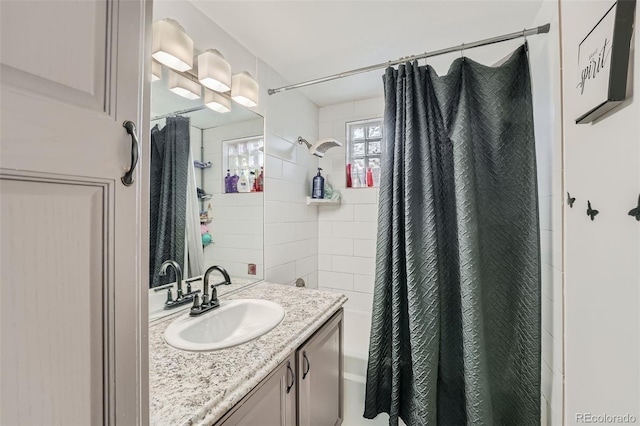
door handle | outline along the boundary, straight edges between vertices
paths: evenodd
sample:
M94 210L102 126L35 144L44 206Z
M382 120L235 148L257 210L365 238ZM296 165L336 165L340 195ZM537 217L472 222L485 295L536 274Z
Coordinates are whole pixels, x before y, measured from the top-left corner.
M139 144L136 132L136 127L134 123L130 120L126 120L123 124L127 132L127 133L131 135L132 142L131 159L131 165L129 169L121 179L122 183L126 186L130 186L134 183L133 174L138 161L139 153Z
M304 372L303 373L303 377L302 379L304 380L309 372L310 368L310 363L305 351L303 351L303 364L304 366L304 361L306 361L306 368Z
M286 393L288 394L291 390L295 383L295 374L290 365L290 362L288 362L287 365L288 374L290 371L291 375L291 384L287 384L287 386Z

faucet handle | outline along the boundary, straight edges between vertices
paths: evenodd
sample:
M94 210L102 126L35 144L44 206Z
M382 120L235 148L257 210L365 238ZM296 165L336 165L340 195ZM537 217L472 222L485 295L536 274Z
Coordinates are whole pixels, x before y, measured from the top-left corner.
M199 300L199 296L197 293L193 295L193 304L191 309L194 310L199 310L201 306Z
M167 297L166 304L173 302L173 300L171 288L169 288L167 293Z
M191 294L192 290L191 285L191 283L202 280L202 277L196 277L198 278L193 278L185 280L185 281L187 285L187 294Z

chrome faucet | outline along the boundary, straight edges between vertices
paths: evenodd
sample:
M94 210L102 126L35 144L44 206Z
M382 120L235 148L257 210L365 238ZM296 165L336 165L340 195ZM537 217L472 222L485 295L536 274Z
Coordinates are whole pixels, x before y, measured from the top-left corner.
M165 276L169 266L173 267L176 276L177 296L174 301L172 295L171 288L168 289L167 300L165 303L165 309L169 309L175 307L189 303L196 297L199 290L192 292L190 282L188 285L186 294L183 294L182 285L182 271L180 266L175 260L166 260L161 266L159 274L161 276Z
M218 265L211 266L213 267L208 268L204 275L202 303L199 302L199 298L197 293L193 299L193 305L190 312L190 316L196 316L216 308L220 305L217 295L217 287L221 285L230 285L231 281L230 276L224 268ZM209 280L210 276L214 271L218 271L223 275L224 281L211 285L211 298L209 298L208 288L209 286Z

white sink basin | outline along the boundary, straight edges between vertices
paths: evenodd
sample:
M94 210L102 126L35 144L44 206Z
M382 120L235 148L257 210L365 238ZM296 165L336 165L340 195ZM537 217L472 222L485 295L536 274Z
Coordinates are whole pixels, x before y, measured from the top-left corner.
M249 341L263 335L277 326L285 316L285 310L278 304L270 301L258 299L238 299L229 301L223 301L218 308L196 317L191 317L187 314L178 318L169 325L165 331L164 338L168 344L178 349L189 351L211 351L235 346Z

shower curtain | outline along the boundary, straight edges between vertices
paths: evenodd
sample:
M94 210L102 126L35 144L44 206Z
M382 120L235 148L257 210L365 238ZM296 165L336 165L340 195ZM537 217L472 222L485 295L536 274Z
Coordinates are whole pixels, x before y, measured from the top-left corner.
M150 203L150 249L149 262L150 288L174 282L176 278L173 269L164 276L159 276L159 271L162 263L166 260L172 259L179 263L184 272L184 266L188 169L188 163L190 147L189 118L177 116L166 118L166 124L161 131L156 124L151 131Z
M530 76L525 44L498 68L484 66L464 57L455 60L446 76L438 76L432 68L414 63L387 69L384 77L385 103L385 154L382 161L375 286L364 417L371 418L384 411L390 414L389 425L397 425L400 417L408 426L419 425L540 425L540 265L536 169Z
M185 265L188 265L185 271L185 277L193 277L203 275L205 271L203 247L202 243L199 201L197 195L197 188L193 156L190 152L188 160L188 171L186 221L186 228L185 243L187 248L185 251Z

